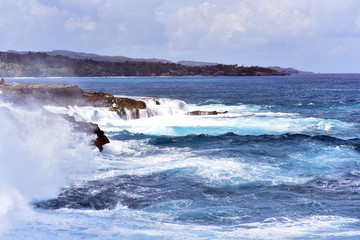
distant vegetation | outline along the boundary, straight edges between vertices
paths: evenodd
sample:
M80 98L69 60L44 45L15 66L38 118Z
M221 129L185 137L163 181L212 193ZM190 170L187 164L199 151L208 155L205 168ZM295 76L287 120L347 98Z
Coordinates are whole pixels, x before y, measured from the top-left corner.
M275 67L269 67L272 69L282 73L291 75L296 74L315 74L312 72L306 71L302 71L292 68L284 68L277 66L273 66Z
M140 61L124 61L120 62L73 58L61 55L51 55L47 53L37 52L17 53L19 52L0 52L0 77L50 77L73 76L87 77L100 76L258 76L281 75L286 75L269 68L265 68L256 66L248 67L233 65L225 65L221 64L202 66L189 66L168 62Z

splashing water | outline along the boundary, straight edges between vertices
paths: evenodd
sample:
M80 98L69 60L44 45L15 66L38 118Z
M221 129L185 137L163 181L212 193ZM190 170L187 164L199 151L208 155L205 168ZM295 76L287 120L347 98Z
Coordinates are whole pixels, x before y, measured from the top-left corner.
M1 228L5 228L10 218L22 209L31 212L28 203L36 199L44 199L56 196L60 188L65 185L75 177L91 170L91 160L93 157L93 151L87 143L91 141L91 137L84 134L75 133L70 123L55 115L51 115L40 109L25 109L13 106L9 104L1 103L0 108L0 124L2 127L0 133L0 212ZM19 218L25 217L20 214Z
M300 76L281 78L225 78L152 78L63 78L55 81L71 84L78 83L86 91L104 89L114 95L129 95L146 103L147 109L141 110L140 119L122 118L104 108L70 106L61 108L48 106L43 110L22 109L2 103L0 110L1 135L0 146L0 223L1 239L214 239L360 239L360 227L360 174L359 75L326 75ZM74 132L70 123L46 111L74 116L78 120L95 122L105 131L111 141L100 155L87 144L89 136ZM227 113L211 116L188 116L187 111L227 111ZM31 81L54 81L54 79L32 79Z

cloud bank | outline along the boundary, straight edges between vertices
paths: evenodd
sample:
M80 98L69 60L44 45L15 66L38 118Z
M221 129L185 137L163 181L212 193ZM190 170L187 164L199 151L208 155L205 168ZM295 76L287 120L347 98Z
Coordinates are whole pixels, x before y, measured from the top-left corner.
M209 0L183 0L179 1L161 0L80 0L73 1L61 0L48 1L43 0L1 0L0 31L1 50L26 50L41 51L57 49L63 49L111 55L122 55L132 57L153 57L174 60L197 60L239 64L268 66L273 65L290 66L318 72L360 72L357 60L360 56L360 0L225 0L221 1Z

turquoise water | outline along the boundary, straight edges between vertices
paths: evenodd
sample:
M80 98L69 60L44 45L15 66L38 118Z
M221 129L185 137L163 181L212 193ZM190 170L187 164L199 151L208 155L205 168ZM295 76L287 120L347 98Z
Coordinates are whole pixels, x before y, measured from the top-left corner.
M284 77L225 77L125 78L54 78L8 79L17 82L52 82L78 85L86 91L94 92L103 91L111 94L145 99L154 116L133 120L123 120L103 109L74 107L58 108L47 106L47 110L72 115L78 119L98 123L112 142L106 146L102 154L85 144L88 137L71 131L69 124L53 115L48 116L44 110L21 109L2 102L0 122L6 127L1 133L1 166L0 189L3 194L2 201L0 236L4 239L314 239L360 239L360 75L321 75L315 74ZM185 112L194 110L228 112L215 116L187 116ZM153 97L161 101L160 107L151 105Z

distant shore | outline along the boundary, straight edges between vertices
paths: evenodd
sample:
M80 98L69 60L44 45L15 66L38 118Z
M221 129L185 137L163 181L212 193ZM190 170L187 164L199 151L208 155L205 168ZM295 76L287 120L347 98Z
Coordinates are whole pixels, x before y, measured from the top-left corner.
M42 52L29 52L25 53L13 52L0 52L0 77L93 77L138 76L284 76L289 74L285 73L269 68L254 66L249 67L233 65L216 64L196 66L192 66L175 63L159 61L160 62L142 60L138 61L134 60L130 61L121 61L96 60L83 58L79 58L75 56L53 55Z

